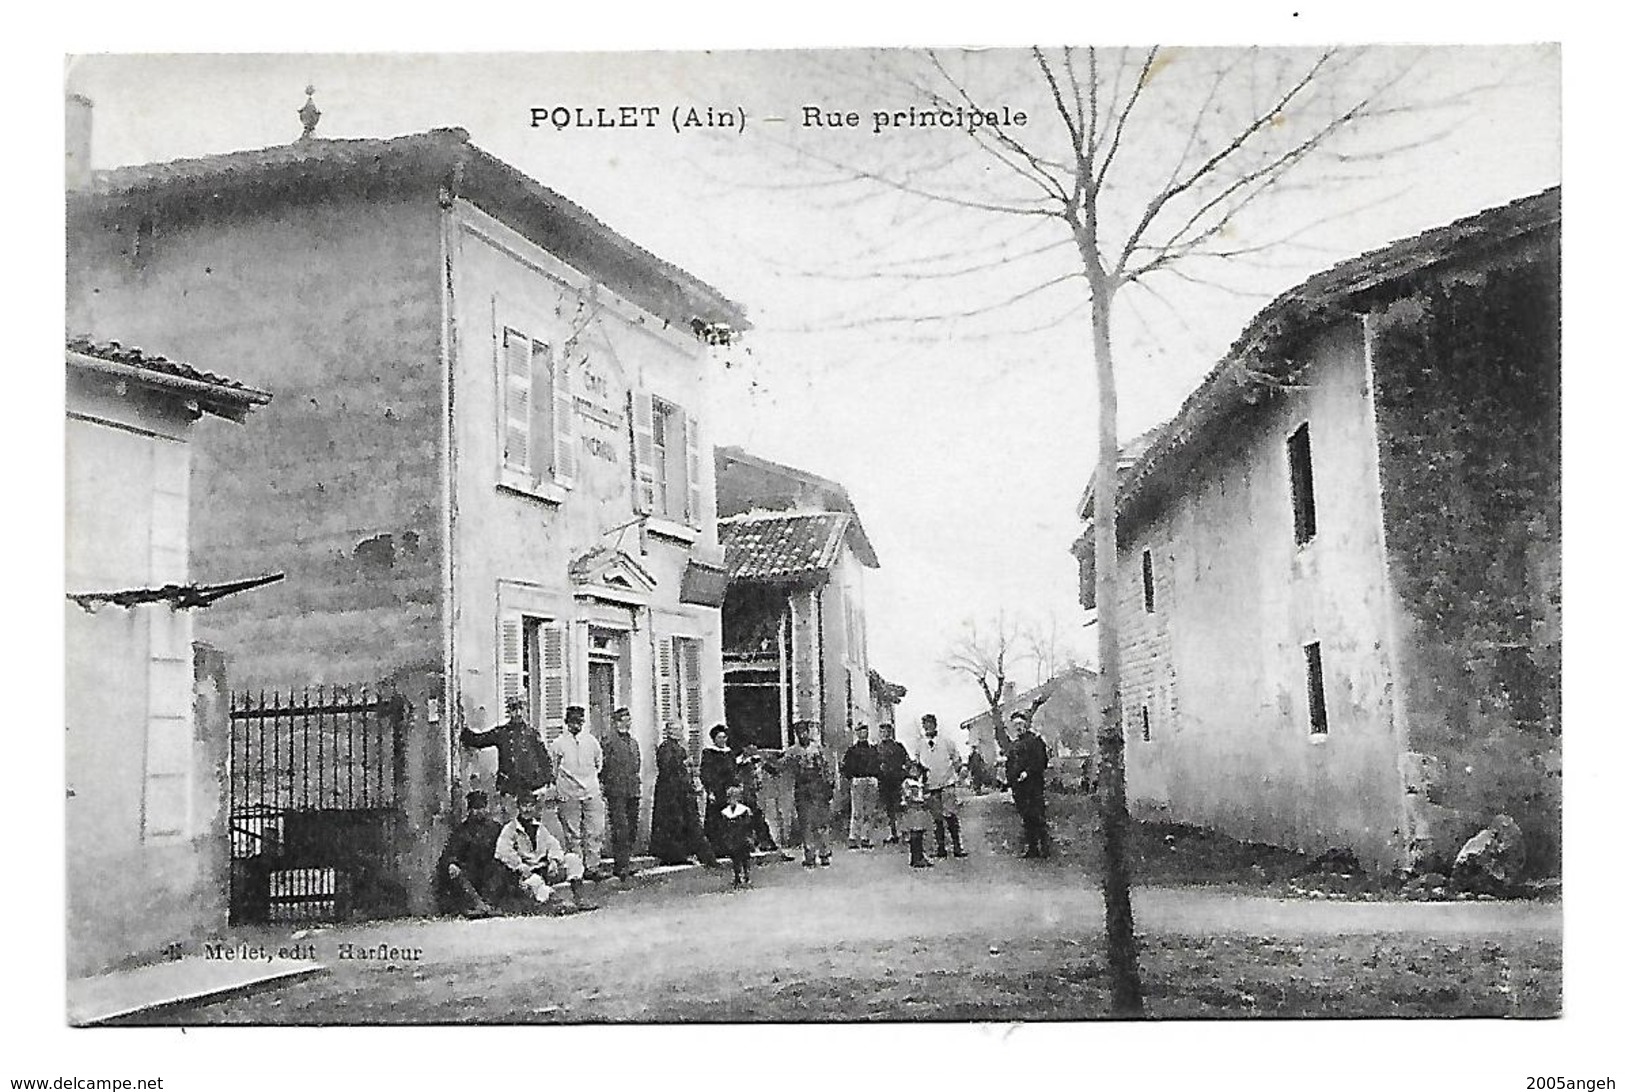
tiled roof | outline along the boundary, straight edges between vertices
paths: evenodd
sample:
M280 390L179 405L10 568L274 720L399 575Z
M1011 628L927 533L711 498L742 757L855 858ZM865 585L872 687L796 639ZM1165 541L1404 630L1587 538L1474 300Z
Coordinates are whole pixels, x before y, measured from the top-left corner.
M188 364L156 354L146 352L138 347L126 347L116 341L100 342L83 335L66 338L66 351L93 359L220 388L220 395L247 402L262 403L269 401L270 395L230 378L196 368Z
M691 274L651 254L594 217L583 208L470 142L465 129L445 128L387 139L300 139L286 145L95 172L89 191L69 194L72 205L172 203L179 215L231 200L266 201L278 194L310 195L334 188L359 195L406 182L467 197L481 208L529 236L551 252L674 324L701 323L695 332L714 327L749 328L743 309Z
M1195 451L1238 408L1263 401L1301 365L1292 350L1306 335L1357 314L1409 290L1416 277L1446 263L1477 260L1528 237L1555 232L1561 220L1560 188L1555 187L1395 242L1333 266L1280 295L1256 315L1170 421L1157 429L1148 448L1125 470L1120 467L1118 505L1120 517L1162 481L1177 481Z
M846 513L771 513L736 516L718 521L719 539L725 551L729 579L780 581L814 577L828 572L837 560L850 520Z
M864 528L854 503L843 484L833 480L752 454L737 446L723 446L715 449L714 454L718 485L718 502L724 517L756 509L787 510L802 507L842 511L851 516L850 543L860 562L871 569L880 567L877 554ZM819 499L806 500L808 489Z

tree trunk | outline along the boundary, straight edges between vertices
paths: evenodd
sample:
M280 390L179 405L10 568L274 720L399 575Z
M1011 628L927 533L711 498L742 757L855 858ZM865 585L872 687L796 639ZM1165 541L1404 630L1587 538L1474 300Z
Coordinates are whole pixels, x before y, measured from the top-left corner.
M1101 721L1099 730L1101 809L1105 861L1102 884L1106 921L1107 954L1114 1014L1126 1017L1143 1016L1143 998L1135 941L1126 845L1128 835L1118 613L1116 506L1118 456L1117 411L1110 323L1113 285L1103 275L1090 277L1093 343L1097 382L1099 447L1094 495L1095 577L1100 665L1099 686Z

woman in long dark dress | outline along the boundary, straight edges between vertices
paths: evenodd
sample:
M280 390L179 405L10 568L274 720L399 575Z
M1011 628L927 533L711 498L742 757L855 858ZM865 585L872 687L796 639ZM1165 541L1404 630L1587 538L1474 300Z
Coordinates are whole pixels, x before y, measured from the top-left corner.
M709 846L700 835L697 807L687 750L680 737L680 728L675 724L667 724L665 738L656 750L657 775L654 793L649 844L649 853L663 864L677 864L687 862L698 853L703 864L715 862Z
M701 783L706 795L706 805L703 832L715 854L722 855L722 822L721 811L727 801L727 790L731 786L740 784L737 754L728 747L728 732L725 725L719 724L710 730L710 742L702 752L699 773Z

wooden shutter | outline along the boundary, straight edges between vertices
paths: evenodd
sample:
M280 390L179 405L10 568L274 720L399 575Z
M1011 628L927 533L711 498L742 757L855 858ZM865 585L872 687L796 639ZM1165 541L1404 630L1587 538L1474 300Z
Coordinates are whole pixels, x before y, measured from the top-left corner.
M532 465L531 448L532 355L530 339L505 328L503 336L502 404L503 408L503 465L529 474Z
M654 512L654 474L653 399L648 393L633 392L629 394L633 457L632 480L634 510L641 515Z
M498 639L498 667L500 712L505 718L507 702L514 697L526 698L523 682L523 668L524 642L523 635L524 619L519 613L505 612L500 616Z
M564 729L567 688L567 665L565 624L561 622L547 622L540 627L541 639L542 708L541 717L545 730L545 737L550 740L558 737Z
M705 516L702 510L701 467L701 453L698 422L692 415L684 413L684 427L686 451L686 525L697 528L702 527Z
M551 379L551 406L553 414L553 453L554 480L560 485L573 485L578 463L575 435L575 414L574 399L562 361L555 358L547 362Z
M673 638L663 636L657 643L658 654L657 673L660 721L662 739L664 735L665 725L679 719L674 710L675 687L674 682L674 669Z
M684 638L680 643L682 682L689 750L696 757L703 745L702 709L701 705L702 693L700 673L700 643L696 640Z

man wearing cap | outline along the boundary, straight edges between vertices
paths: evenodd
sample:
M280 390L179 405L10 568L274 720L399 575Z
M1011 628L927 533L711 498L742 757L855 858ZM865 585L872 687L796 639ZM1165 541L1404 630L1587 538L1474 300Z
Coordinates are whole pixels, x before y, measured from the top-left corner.
M464 747L473 749L496 748L498 757L496 788L499 793L517 799L551 783L553 779L553 767L547 751L536 731L527 723L525 715L526 700L520 696L512 696L506 702L508 721L486 731L476 732L465 727L460 733L460 741Z
M440 857L436 871L436 892L441 911L445 913L459 913L472 918L491 916L495 911L490 902L496 900L501 876L500 866L495 857L496 846L503 826L489 816L488 795L481 791L472 791L466 797L466 818L454 828Z
M841 763L841 773L850 780L850 813L848 847L854 849L871 849L878 807L880 761L878 751L868 740L869 727L860 723L855 730L856 741L844 752Z
M936 716L928 713L921 718L924 741L921 745L918 760L926 769L924 785L928 809L934 821L937 858L948 857L945 829L951 838L954 857L968 857L962 846L958 813L957 786L961 776L962 762L956 745L947 737L939 737Z
M833 795L834 782L830 765L821 748L812 744L811 738L814 722L799 721L794 724L796 743L783 752L783 765L793 783L796 814L802 839L804 867L831 866L831 854L829 843L830 805Z
M641 753L637 742L632 736L632 714L627 708L616 708L612 720L614 731L602 746L603 758L601 778L606 806L615 877L623 883L632 876L631 859L639 821L641 790Z
M550 747L558 790L558 815L565 839L565 850L580 855L587 879L598 880L606 878L600 867L602 842L605 824L605 805L600 775L603 765L603 750L597 739L584 729L585 707L568 706L565 715L565 732L552 742Z
M902 788L913 761L904 745L896 740L894 724L885 723L880 726L881 741L877 746L879 770L878 785L880 796L889 823L890 835L886 839L886 844L895 844L899 842L898 819L903 809Z
M1030 710L1011 713L1011 720L1017 731L1016 739L1012 741L1007 766L1007 775L1016 807L1023 823L1025 850L1022 856L1028 858L1046 858L1050 856L1051 844L1045 813L1044 784L1048 763L1048 751L1044 741L1032 730Z
M552 884L561 880L568 881L573 897L573 903L559 907L560 912L596 909L583 898L582 889L584 870L581 856L566 851L541 822L546 798L554 790L539 790L520 798L519 814L502 828L496 841L495 858L507 868L520 890L537 905L548 905L553 893Z

